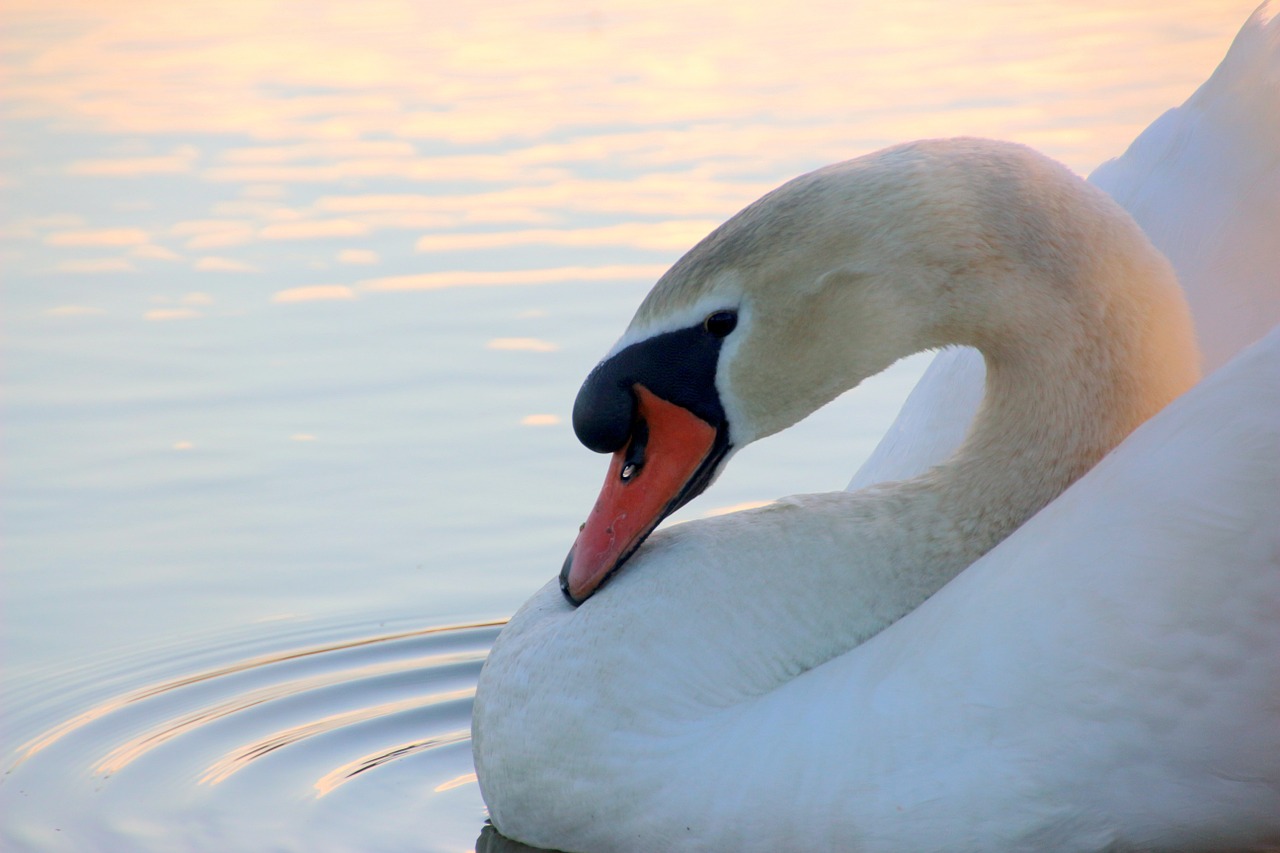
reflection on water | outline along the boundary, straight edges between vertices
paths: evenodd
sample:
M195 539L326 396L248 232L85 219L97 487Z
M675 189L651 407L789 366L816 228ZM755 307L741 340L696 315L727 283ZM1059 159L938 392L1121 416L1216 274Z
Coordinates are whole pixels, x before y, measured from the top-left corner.
M475 853L540 853L546 848L536 848L507 838L496 831L491 824L485 824L476 842Z
M19 792L24 808L6 818L5 834L17 845L51 846L51 828L73 849L119 841L124 849L183 849L202 836L185 837L181 822L166 820L163 844L132 837L127 827L158 814L198 811L204 823L226 821L240 838L250 838L311 814L315 802L354 784L380 788L378 774L397 762L405 765L394 785L411 775L415 809L397 826L379 814L379 826L362 834L373 843L390 828L402 839L405 827L457 822L478 827L484 815L476 796L469 755L469 712L481 663L502 624L501 620L352 637L250 656L141 686L105 700L29 738L6 769L4 785ZM304 832L271 840L270 849L309 849ZM118 806L108 816L90 804L102 795ZM222 795L222 788L241 776L241 789ZM433 803L444 795L442 816ZM253 792L254 803L244 802L245 791Z
M4 775L0 780L3 849L469 850L484 817L465 742L471 689L495 622L556 572L599 483L601 461L577 446L567 419L579 381L614 341L648 286L687 246L742 205L798 172L904 139L965 133L1024 140L1086 173L1205 79L1255 0L1095 0L1066 4L910 2L676 3L310 3L185 4L10 0L0 23L4 140L0 148L4 467ZM844 484L887 425L925 361L917 359L858 389L780 437L750 448L682 518Z

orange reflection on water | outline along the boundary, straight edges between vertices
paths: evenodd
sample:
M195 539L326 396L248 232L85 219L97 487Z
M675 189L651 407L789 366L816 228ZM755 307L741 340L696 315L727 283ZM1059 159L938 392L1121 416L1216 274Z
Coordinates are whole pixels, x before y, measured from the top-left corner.
M571 246L630 246L643 249L678 251L688 248L720 224L714 220L689 220L685 221L641 222L581 229L542 229L508 232L491 232L467 234L436 234L424 236L417 241L415 248L421 252L436 252L469 250L524 245Z
M272 298L272 302L281 303L344 300L356 299L356 294L352 289L343 285L313 285L287 289L277 292Z
M356 776L390 761L416 753L445 746L467 742L470 738L470 728L453 731L442 735L404 743L390 749L378 752L341 766L318 780L314 786L318 797L322 797Z
M433 788L433 793L442 793L468 784L477 783L477 774L473 773L467 773L440 784Z
M563 267L559 268L491 271L457 271L399 276L370 279L359 282L359 290L387 292L392 291L434 290L447 288L546 284L568 282L592 282L622 280L652 280L665 271L667 265L610 265L597 267Z
M119 246L133 246L147 243L149 238L146 232L136 228L110 228L94 230L64 231L55 232L46 236L45 241L48 245L61 246L94 247Z
M651 280L718 222L795 173L911 138L971 134L1024 141L1083 172L1116 154L1160 112L1184 100L1215 64L1255 0L1085 0L1067 5L978 0L959 8L948 0L804 0L787 4L607 0L586 11L564 0L526 2L313 4L302 17L284 0L224 4L207 16L159 3L13 0L2 31L6 118L37 129L30 141L0 155L8 180L33 196L87 209L60 211L61 227L48 217L21 219L4 230L37 248L13 252L19 271L123 278L163 272L161 265L181 260L202 272L269 276L291 282L331 262L388 266L379 278L333 280L328 291L293 288L275 301L341 298L354 293L635 278ZM118 217L82 201L104 193L116 198ZM585 251L617 254L610 264L582 266ZM154 210L141 228L123 204ZM433 255L474 255L443 266ZM146 188L140 199L120 186L124 181ZM102 248L99 258L76 255L88 245Z
M486 348L496 350L534 352L553 352L559 349L558 344L536 338L520 337L491 338L486 344Z
M58 116L100 131L147 134L185 132L246 134L282 145L225 156L227 162L280 161L305 154L334 160L342 151L406 157L402 139L439 139L461 144L542 137L562 127L622 125L637 128L691 121L741 121L744 116L768 115L775 124L841 123L852 129L872 118L876 136L915 137L920 111L965 112L964 99L1044 101L1043 119L1089 113L1088 103L1075 99L1052 105L1043 97L1106 80L1131 90L1160 89L1153 102L1167 104L1186 96L1188 83L1202 78L1253 3L1189 0L1157 4L1103 0L1066 4L971 3L960 14L953 3L919 0L894 4L818 2L727 6L711 2L601 3L588 15L562 2L446 4L361 3L357 10L320 3L301 16L286 2L229 3L207 16L160 4L66 2L53 5L28 0L8 4L10 40L25 61L10 78L9 95L24 115ZM1170 22L1176 22L1180 38L1169 40ZM321 149L292 147L314 141Z
M221 783L256 759L309 737L337 730L358 723L446 702L468 699L474 696L475 688L467 688L392 702L331 715L277 732L234 751L213 764L199 780L201 784L215 785ZM398 746L345 765L322 778L315 786L320 797L358 773L405 754L470 738L467 730Z
M395 227L395 217L434 216L425 227L459 228L471 225L493 223L554 223L569 213L614 214L684 220L692 216L725 216L773 187L774 181L732 179L716 174L716 169L704 168L685 171L637 174L627 178L566 179L544 184L518 185L463 194L455 192L339 195L327 193L316 200L312 208L319 213L342 213L350 218L368 221L370 216L387 216L386 227Z
M269 685L163 723L113 749L94 769L97 774L110 775L118 772L158 746L209 723L269 702L319 688L390 673L463 662L478 662L484 658L484 652L468 652L451 655L434 656L429 660L409 660L364 666L357 672L341 670ZM251 760L284 745L321 732L329 731L354 722L375 718L400 711L469 697L475 693L472 687L327 716L273 735L260 742L245 747L212 766L200 781L211 784L222 781Z
M254 265L231 258L216 256L204 256L195 261L193 268L199 271L216 272L230 272L251 273L259 270Z
M76 160L66 165L66 172L71 175L107 177L137 177L153 175L186 173L193 171L199 155L198 150L191 146L182 146L169 155L137 157L126 157Z
M11 770L76 731L125 707L187 687L272 665L381 644L451 632L500 627L506 623L506 619L431 627L314 646L257 656L193 674L146 686L99 704L49 729L21 746ZM165 733L184 727L181 721L144 735L115 751L101 764L100 771L118 770L149 747L174 735ZM265 688L262 697L255 693L238 697L233 704L243 707L281 692L281 684ZM296 688L301 685L315 685L315 679L303 679L285 683ZM346 670L320 677L339 680L349 674ZM193 444L184 441L176 444L174 449L189 449ZM389 665L393 668L407 668L402 660ZM193 716L208 717L211 710L204 709ZM410 661L412 666L422 665L422 660Z

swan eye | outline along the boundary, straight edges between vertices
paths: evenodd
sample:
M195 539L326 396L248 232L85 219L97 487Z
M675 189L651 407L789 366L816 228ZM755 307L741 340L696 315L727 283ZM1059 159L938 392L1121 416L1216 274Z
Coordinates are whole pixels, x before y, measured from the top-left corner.
M706 317L703 324L705 330L716 338L724 338L735 329L737 321L737 313L728 309L714 312Z

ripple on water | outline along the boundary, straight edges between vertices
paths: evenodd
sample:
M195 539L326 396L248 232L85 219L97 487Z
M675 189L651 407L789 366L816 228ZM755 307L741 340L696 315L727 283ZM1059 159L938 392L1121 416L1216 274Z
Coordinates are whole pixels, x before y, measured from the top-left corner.
M256 850L469 850L485 818L470 760L469 721L479 669L503 622L490 621L309 642L303 645L197 667L61 711L61 719L42 718L35 733L7 754L0 799L5 814L4 849L131 850L213 849ZM47 696L43 706L33 701L26 711L43 715L51 709ZM111 680L120 673L93 673L94 681ZM79 685L63 684L68 695Z

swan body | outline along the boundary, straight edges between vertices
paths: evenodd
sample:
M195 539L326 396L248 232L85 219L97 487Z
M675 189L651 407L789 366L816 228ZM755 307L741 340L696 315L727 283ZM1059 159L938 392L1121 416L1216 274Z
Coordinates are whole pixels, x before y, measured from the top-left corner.
M615 607L572 610L551 583L526 605L495 650L514 707L478 706L478 712L510 714L515 725L500 745L537 761L521 768L536 804L488 799L498 828L568 850L718 850L843 849L874 851L1244 850L1280 844L1280 582L1280 332L1275 332L1145 425L1066 493L914 611L862 645L800 675L760 648L754 635L773 626L683 595L646 603L640 598L659 578L627 568L598 599ZM680 525L661 541L651 562L713 563L725 573L740 570L691 525ZM728 542L751 522L740 517L718 531ZM806 613L783 613L776 618L805 621Z
M1214 370L1280 322L1280 78L1280 16L1271 3L1263 3L1243 26L1216 72L1181 106L1167 111L1140 135L1123 155L1101 165L1088 179L1127 209L1159 250L1172 262L1192 308L1206 372ZM937 354L887 433L848 485L851 490L888 480L912 477L947 458L960 444L982 397L985 370L982 358L973 349L951 348Z
M664 275L580 396L574 424L589 447L616 452L605 489L561 575L524 605L499 638L481 675L472 728L478 777L495 827L523 842L566 850L947 850L1262 849L1280 844L1280 399L1280 332L1273 333L1124 438L1196 380L1196 349L1170 272L1126 215L1061 169L1019 147L964 139L904 146L798 178L729 221ZM952 343L982 350L988 377L956 393L980 403L963 440L903 437L908 452L881 456L913 478L852 492L796 496L759 509L659 530L623 517L636 507L659 517L710 480L737 447L778 430L910 351ZM627 503L627 490L663 471L667 424L698 438L667 498ZM666 389L715 424L686 432L651 392L653 365L680 380ZM693 346L690 369L671 348Z

